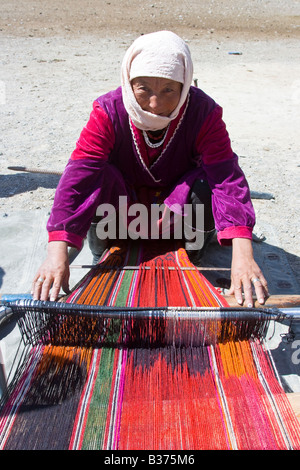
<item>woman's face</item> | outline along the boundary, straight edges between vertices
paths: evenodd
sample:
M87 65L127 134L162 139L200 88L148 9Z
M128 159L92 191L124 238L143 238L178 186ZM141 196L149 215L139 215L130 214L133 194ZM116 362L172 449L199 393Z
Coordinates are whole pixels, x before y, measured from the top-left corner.
M143 110L153 114L168 117L176 108L180 99L182 87L181 83L169 79L154 77L139 77L132 80L132 89L137 102Z

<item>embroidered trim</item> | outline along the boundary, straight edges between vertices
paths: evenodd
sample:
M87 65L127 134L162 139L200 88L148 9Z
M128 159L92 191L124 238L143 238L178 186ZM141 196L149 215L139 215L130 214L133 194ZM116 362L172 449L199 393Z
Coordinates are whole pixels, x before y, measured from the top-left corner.
M188 94L185 108L179 121L170 139L167 143L165 148L162 151L159 157L150 165L150 169L151 169L159 162L166 151L172 142L184 118L189 104L190 94Z
M190 96L190 94L188 94L185 108L179 121L171 137L166 146L162 151L158 158L154 161L150 168L147 167L143 159L133 130L131 121L129 116L129 123L132 136L138 156L141 163L144 169L148 172L149 176L153 179L154 182L158 183L162 180L160 179L156 179L150 170L159 162L173 140L183 120L186 113L186 111L188 107Z
M158 179L156 179L150 171L148 167L146 166L144 161L141 155L141 153L138 145L136 139L132 126L131 120L129 116L129 123L132 136L135 146L140 162L149 175L154 181L154 182L158 183L162 180Z

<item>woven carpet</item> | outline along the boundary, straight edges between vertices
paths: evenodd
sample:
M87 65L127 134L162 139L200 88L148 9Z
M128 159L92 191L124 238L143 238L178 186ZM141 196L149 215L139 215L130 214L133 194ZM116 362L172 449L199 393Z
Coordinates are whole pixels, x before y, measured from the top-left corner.
M107 322L104 326L105 334L101 347L92 347L87 339L80 345L66 346L36 341L18 368L18 373L1 408L0 421L0 449L108 449L179 450L216 449L300 449L300 426L281 385L270 355L262 338L232 340L228 338L215 344L192 345L189 335L178 344L160 344L162 326L154 318L145 325L145 342L126 346L119 344L120 330L125 326ZM98 266L90 271L64 300L68 303L125 307L191 306L196 307L226 306L225 301L198 270L177 268L192 268L185 251L179 247L169 250L161 244L158 251L151 244L134 245L129 249L118 247L111 249ZM97 334L89 325L69 323L61 334L67 336L72 329L78 337ZM176 331L168 331L168 324L163 324L163 336L176 337ZM139 266L139 269L122 269L123 266Z

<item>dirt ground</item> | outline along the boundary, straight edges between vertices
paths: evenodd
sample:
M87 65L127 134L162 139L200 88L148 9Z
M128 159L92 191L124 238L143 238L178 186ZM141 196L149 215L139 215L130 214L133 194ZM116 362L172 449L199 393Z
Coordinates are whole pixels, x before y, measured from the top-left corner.
M253 38L265 35L272 37L295 37L299 26L299 2L292 0L253 0L249 1L241 0L184 0L178 1L130 0L73 0L29 1L1 0L1 32L6 35L30 37L48 37L60 35L66 37L91 35L101 37L131 34L135 36L156 30L171 29L191 39L204 35L208 31L213 31L222 35L241 34L247 33Z
M198 86L213 97L224 108L224 117L233 145L253 192L268 193L272 198L253 199L257 215L256 233L262 233L268 241L268 226L275 232L278 245L285 251L294 273L300 284L300 246L299 196L300 178L299 112L300 96L299 53L300 3L292 0L235 0L150 1L104 0L34 0L1 0L0 34L1 65L0 74L0 115L1 119L0 154L0 226L2 217L9 217L17 211L40 210L43 214L51 209L58 177L10 171L7 166L18 165L32 168L62 171L91 110L92 100L120 84L120 65L126 49L136 37L142 34L163 29L173 30L187 41L191 49ZM0 250L6 250L1 242Z

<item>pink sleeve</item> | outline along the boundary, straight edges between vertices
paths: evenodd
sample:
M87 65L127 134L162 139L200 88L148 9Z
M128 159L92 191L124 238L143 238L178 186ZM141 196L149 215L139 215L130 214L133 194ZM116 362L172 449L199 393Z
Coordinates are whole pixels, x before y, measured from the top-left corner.
M221 245L230 245L233 238L252 238L252 232L255 221L255 215L250 196L250 191L245 176L238 163L238 158L234 153L232 149L230 139L224 122L222 118L222 107L216 106L213 111L209 114L200 131L196 143L197 151L210 186L212 191L212 205L216 228L218 232L218 240Z
M83 129L77 142L76 147L71 156L72 160L91 158L101 159L103 161L107 161L110 153L112 150L114 145L115 139L114 131L112 123L109 117L96 101L93 105L93 110L90 115L89 121Z
M222 109L220 106L216 106L206 119L200 130L196 143L196 149L197 153L202 160L203 164L208 165L208 164L217 163L221 161L227 160L233 157L233 153L229 136L224 122L222 118Z
M75 172L68 174L68 178L66 178L62 187L60 185L57 194L68 194L71 189L65 186L67 181L67 185L74 189L78 184L74 179L76 174L78 179L82 176L83 185L84 183L85 172L81 169L83 164L88 168L90 165L90 172L95 179L99 171L99 165L103 165L108 159L114 145L115 137L113 126L111 121L99 104L95 100L89 120L83 129L77 142L76 147L71 156L70 160L75 166ZM74 227L67 231L63 229L66 223L58 223L63 215L63 221L68 220L71 216L68 211L64 214L63 209L65 207L60 200L55 213L59 214L50 228L48 223L48 233L49 231L48 241L64 241L80 250L82 246L83 235L74 233ZM72 192L69 200L76 198ZM78 227L75 228L78 232Z
M223 246L227 246L232 244L232 239L237 238L245 238L252 239L252 227L244 226L232 226L230 227L226 227L225 229L218 232L217 236L219 243Z
M67 232L63 230L56 230L58 231L54 231L48 232L48 242L55 241L64 241L68 243L68 245L76 248L81 251L82 246L83 238L75 233Z

